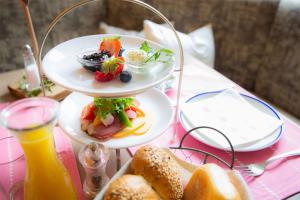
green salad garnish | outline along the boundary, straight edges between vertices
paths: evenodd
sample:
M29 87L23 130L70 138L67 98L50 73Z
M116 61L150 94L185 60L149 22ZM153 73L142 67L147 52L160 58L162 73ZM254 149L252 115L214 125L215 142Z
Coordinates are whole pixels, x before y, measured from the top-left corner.
M132 126L130 121L125 112L125 108L126 108L132 105L133 105L134 98L94 98L95 112L96 115L100 115L101 118L106 118L107 115L110 114L117 116L119 119L124 125L129 127Z

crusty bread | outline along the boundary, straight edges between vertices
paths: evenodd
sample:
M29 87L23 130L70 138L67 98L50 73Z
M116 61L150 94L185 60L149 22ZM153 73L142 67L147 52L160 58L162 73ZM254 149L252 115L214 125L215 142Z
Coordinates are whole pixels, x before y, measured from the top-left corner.
M226 172L222 168L215 164L205 164L194 171L184 191L184 195L183 200L241 200L240 196L236 189L231 182Z
M160 200L159 196L158 195L151 187L142 176L134 175L124 175L111 182L111 183L105 194L104 199L105 200Z
M131 169L134 174L141 175L145 178L156 191L162 199L167 200L178 200L182 198L183 194L183 186L182 182L179 168L177 163L170 156L170 155L163 150L159 148L151 146L145 146L138 149L138 150L135 154L131 163Z

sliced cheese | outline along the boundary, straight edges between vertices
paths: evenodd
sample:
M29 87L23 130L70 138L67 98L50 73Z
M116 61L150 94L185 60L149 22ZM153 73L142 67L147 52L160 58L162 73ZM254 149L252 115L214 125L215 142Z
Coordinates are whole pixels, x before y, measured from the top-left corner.
M113 138L119 138L127 136L133 134L135 131L143 126L144 126L145 122L145 117L139 117L132 120L132 127L127 127L120 131L112 135Z
M226 172L222 168L215 164L205 164L194 171L184 191L184 200L242 200L239 194L234 186L231 182Z
M144 134L151 128L152 124L153 120L152 122L152 117L151 113L147 113L147 115L145 115L145 124L141 127L135 131L134 132L133 134L136 135L142 135Z

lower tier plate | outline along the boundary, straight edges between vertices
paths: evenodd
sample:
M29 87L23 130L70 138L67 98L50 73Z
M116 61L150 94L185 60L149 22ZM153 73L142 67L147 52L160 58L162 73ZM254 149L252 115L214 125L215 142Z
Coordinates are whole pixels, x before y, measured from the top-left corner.
M146 112L151 112L152 118L152 125L150 129L144 134L138 136L132 135L122 138L117 139L113 138L109 140L103 142L95 138L88 135L81 130L80 123L80 118L81 112L84 106L93 101L93 97L87 96L83 94L74 92L69 95L65 99L61 104L59 120L59 125L72 139L84 144L86 144L94 141L96 142L100 142L109 148L115 149L126 148L135 146L143 144L151 141L159 136L169 127L172 122L173 118L173 111L172 106L167 96L156 89L151 89L143 93L136 95L136 99L140 102L140 108Z

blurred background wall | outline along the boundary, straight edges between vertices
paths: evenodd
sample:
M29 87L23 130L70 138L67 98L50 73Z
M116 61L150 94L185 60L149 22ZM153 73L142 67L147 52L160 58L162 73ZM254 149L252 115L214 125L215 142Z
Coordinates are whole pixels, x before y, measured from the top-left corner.
M14 69L23 68L22 52L21 50L23 45L31 42L25 20L22 7L19 0L1 0L0 13L0 72L9 71ZM103 0L90 3L82 7L77 9L64 17L61 22L57 25L49 36L44 52L47 52L47 49L56 45L66 40L82 35L94 34L98 33L98 23L105 17L106 5ZM78 1L79 0L29 0L29 7L39 44L46 29L49 24L60 11Z
M248 90L269 100L300 118L300 0L294 0L175 0L143 0L159 10L174 22L175 28L183 32L189 32L210 22L213 27L216 51L215 69ZM148 11L139 6L118 0L101 0L89 4L76 10L64 18L50 35L44 53L48 49L63 41L82 35L97 34L99 30L99 22L103 21L111 25L134 30L141 30L144 18L159 22L158 18ZM30 43L22 9L18 0L1 0L0 13L0 72L7 71L23 67L21 49L25 43ZM78 1L74 0L29 0L32 16L39 42L47 26L60 10Z

